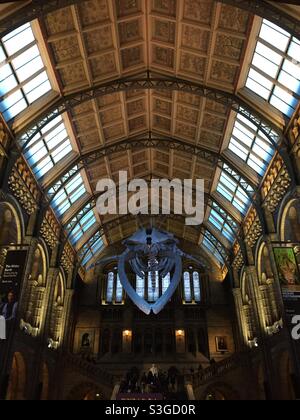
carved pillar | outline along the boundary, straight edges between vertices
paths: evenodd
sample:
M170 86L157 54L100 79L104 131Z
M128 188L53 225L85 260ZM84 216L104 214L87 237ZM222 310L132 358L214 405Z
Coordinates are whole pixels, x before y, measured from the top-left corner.
M272 363L271 350L266 343L266 328L264 324L263 307L260 294L258 287L257 274L256 267L246 267L247 280L251 297L253 304L253 310L255 318L258 328L258 341L258 345L262 352L263 358L264 360L265 376L267 379L266 387L267 389L267 398L273 400L277 399L275 384L275 368Z
M248 345L247 330L247 325L246 320L244 315L242 298L240 289L234 289L233 292L234 299L236 311L236 316L238 323L239 336L240 342L242 346L247 345Z

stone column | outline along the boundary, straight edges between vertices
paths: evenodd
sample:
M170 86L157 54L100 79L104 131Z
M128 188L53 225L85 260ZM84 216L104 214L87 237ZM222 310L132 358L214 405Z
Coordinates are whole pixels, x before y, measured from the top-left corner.
M247 334L246 321L244 315L242 298L241 293L241 289L233 289L233 293L236 311L236 315L238 323L239 336L239 340L242 347L243 347L248 344Z
M111 397L111 401L116 401L118 395L120 390L120 383L117 383L114 387L113 392Z
M189 402L190 401L196 401L196 397L195 396L192 382L188 381L187 381L185 385L186 390Z

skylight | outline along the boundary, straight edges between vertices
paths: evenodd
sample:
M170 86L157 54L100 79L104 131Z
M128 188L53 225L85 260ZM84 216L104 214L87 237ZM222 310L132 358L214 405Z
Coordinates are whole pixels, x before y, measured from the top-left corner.
M296 109L300 96L300 41L279 27L264 19L251 66L245 86L264 99L287 116L291 117Z
M232 177L227 174L225 170L223 170L221 174L217 188L217 192L219 193L233 205L240 213L245 215L251 203L249 197L242 186L241 182L245 183L241 177L236 174L235 178L236 182ZM247 190L252 191L251 187L248 187ZM224 169L226 170L226 165L224 165Z
M257 128L257 126L252 123L246 118L239 114L238 114L236 118L234 126L229 145L229 149L260 175L263 176L274 154L274 150L269 140L262 131Z
M213 203L212 209L210 214L209 221L212 225L226 237L226 239L233 243L235 238L234 232L236 232L238 228L237 224L236 224L230 216L225 214L221 214L216 203Z
M59 162L72 151L72 147L70 141L64 122L61 115L43 128L30 142L26 148L24 154L35 174L37 179L41 178Z
M92 226L96 224L96 218L93 210L92 210L84 216L77 224L71 235L71 240L72 244L76 244L82 237Z
M57 214L61 216L79 199L87 192L81 174L79 174L74 178L63 188L61 190L55 197L52 205Z
M222 257L217 250L213 244L205 237L203 240L202 244L206 249L209 253L210 254L211 254L222 264L224 264L224 261Z
M85 266L100 250L104 247L104 244L100 233L99 232L85 244L82 250L84 252L83 256L85 256L81 264Z
M6 121L10 121L24 110L31 104L48 92L52 89L46 70L45 66L42 60L37 42L34 36L30 23L28 23L15 30L0 40L0 111L3 115Z

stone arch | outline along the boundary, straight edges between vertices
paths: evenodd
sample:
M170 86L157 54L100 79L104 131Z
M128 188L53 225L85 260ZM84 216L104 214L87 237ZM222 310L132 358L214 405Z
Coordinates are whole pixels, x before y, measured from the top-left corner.
M289 241L299 243L300 241L300 199L292 199L287 203L282 210L281 215L279 219L279 227L280 237L281 241Z
M47 254L42 245L39 242L35 247L31 264L31 270L29 275L27 281L23 303L23 322L29 334L33 336L37 336L41 327L44 317L45 308L44 301L47 282Z
M247 345L253 345L257 337L256 334L256 323L255 316L252 299L247 280L247 276L245 272L244 272L241 278L241 296L242 300L243 320L244 320L243 325L244 335Z
M257 263L258 285L261 297L262 307L262 312L264 320L264 324L270 333L274 333L276 328L282 325L282 312L280 308L279 294L276 276L274 274L271 259L270 252L266 243L262 242L258 250L257 259Z
M237 401L241 399L239 395L230 385L223 383L219 382L221 383L216 383L209 386L204 393L203 396L202 400L211 401Z
M49 321L49 339L52 347L57 348L61 343L63 336L63 332L65 300L65 296L66 288L64 276L59 272L55 280L54 287L52 290L52 303L50 316Z
M22 243L22 226L21 219L17 211L13 205L7 202L2 202L0 205L0 246L7 245L17 245Z
M11 370L9 377L9 380L6 400L25 400L27 373L26 363L22 353L16 352L13 356Z
M67 400L76 401L87 401L104 400L105 396L102 390L99 386L93 383L85 382L86 383L81 383L77 385L72 389L67 398Z

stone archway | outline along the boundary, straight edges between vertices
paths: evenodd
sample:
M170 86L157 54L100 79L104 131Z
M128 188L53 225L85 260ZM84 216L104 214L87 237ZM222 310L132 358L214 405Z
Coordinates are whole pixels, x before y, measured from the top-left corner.
M15 353L13 357L11 371L9 376L9 380L6 400L25 400L26 378L26 364L23 355L20 353Z

